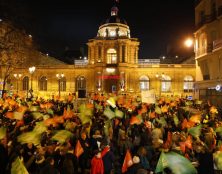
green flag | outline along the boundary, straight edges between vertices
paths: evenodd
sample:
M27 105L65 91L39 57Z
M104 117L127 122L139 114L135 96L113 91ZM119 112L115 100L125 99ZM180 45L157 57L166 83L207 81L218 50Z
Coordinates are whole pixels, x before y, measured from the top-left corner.
M56 132L56 134L50 139L57 141L62 144L68 139L72 137L73 135L70 131L64 130L60 130Z
M41 141L41 134L36 133L35 131L33 131L29 132L23 133L17 137L18 142L22 143L20 144L33 143L35 145L39 145Z
M6 132L8 130L4 127L0 127L0 140L4 138L6 136Z
M215 130L215 132L219 134L220 137L222 137L222 127L217 127Z
M159 116L162 112L160 107L156 106L155 109L155 113L159 114Z
M36 125L33 130L35 132L38 134L42 134L43 132L47 131L47 127L45 126L44 122L36 122Z
M106 109L104 111L104 115L109 119L113 119L115 117L115 113L109 108L111 107L106 107Z
M183 156L175 152L168 152L166 153L162 152L160 156L159 160L156 167L155 173L162 172L164 171L164 168L169 168L172 172L174 174L197 174L197 170L195 168L189 160Z
M29 174L27 170L22 162L18 156L16 159L12 164L11 170L11 174Z
M166 157L164 152L161 152L161 154L158 161L156 168L155 173L163 172L164 168L166 168L168 165Z
M124 114L123 112L117 109L115 109L115 116L119 118L123 118Z
M215 166L217 170L222 170L222 151L218 151L214 153L213 156L215 164Z
M200 136L201 132L202 125L201 124L195 127L191 127L193 128L188 129L188 133L189 133L194 137L196 138Z

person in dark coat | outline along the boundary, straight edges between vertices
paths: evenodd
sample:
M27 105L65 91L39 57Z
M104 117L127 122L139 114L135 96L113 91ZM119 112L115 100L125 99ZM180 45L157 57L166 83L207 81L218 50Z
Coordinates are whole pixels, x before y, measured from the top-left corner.
M140 158L138 156L134 156L133 159L133 165L132 166L128 168L127 174L137 174L140 169L143 169L143 167L140 162Z
M72 153L68 152L64 155L64 158L62 166L61 174L74 174L78 173L78 165L76 156Z
M2 142L4 141L2 140L1 139L0 146L0 173L3 174L6 172L6 168L8 163L8 153L6 147L4 146Z
M88 140L86 132L81 132L80 141L80 143L84 151L79 157L78 162L80 166L81 170L81 173L85 173L85 170L90 168L90 147L89 138Z
M38 174L60 174L58 170L54 167L54 159L52 157L48 157L45 161L45 165L41 168L43 169L40 169L40 173Z

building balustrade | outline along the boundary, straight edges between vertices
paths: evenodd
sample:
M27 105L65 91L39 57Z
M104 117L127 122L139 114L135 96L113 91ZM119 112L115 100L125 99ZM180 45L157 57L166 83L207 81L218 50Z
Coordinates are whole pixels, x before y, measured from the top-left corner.
M213 50L217 49L222 48L222 38L220 39L216 39L218 40L213 41Z

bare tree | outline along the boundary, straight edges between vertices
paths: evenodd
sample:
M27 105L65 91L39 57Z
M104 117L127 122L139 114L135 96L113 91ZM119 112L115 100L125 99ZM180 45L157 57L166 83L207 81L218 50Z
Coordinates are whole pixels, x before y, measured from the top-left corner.
M0 67L2 79L2 83L3 87L2 88L3 92L2 95L3 95L6 88L6 84L8 79L9 79L11 74L15 68L20 66L24 62L30 51L31 45L32 45L31 38L22 31L14 27L11 23L3 21L1 21L0 24Z

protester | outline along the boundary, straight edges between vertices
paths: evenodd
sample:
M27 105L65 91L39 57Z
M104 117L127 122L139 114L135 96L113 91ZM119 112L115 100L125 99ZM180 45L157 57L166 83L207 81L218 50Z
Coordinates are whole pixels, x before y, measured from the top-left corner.
M175 152L184 157L197 168L197 171L202 174L213 172L213 162L217 162L221 160L222 143L222 116L220 111L214 106L205 103L199 104L195 101L190 101L184 98L172 97L159 98L155 104L146 104L142 103L139 97L130 95L97 94L93 95L83 103L74 105L71 93L66 100L59 100L55 98L51 100L46 100L40 97L28 101L18 96L0 98L0 173L10 173L10 169L16 170L16 166L28 171L30 174L47 173L71 174L78 173L85 174L89 173L94 174L110 174L111 172L119 174L123 165L125 173L145 173L154 172L159 161L161 153ZM173 170L168 167L164 167L162 172L172 172ZM132 154L132 159L128 155L129 165L125 160L126 153ZM220 165L218 165L220 171Z

